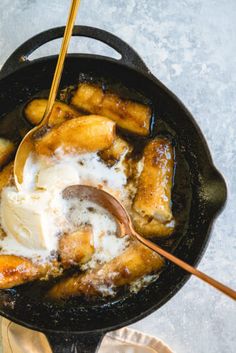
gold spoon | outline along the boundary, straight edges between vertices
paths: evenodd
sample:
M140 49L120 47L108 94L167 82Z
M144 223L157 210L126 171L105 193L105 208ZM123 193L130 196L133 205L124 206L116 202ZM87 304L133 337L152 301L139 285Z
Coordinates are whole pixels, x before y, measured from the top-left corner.
M34 146L33 139L42 128L44 125L46 130L47 124L55 101L58 89L60 82L65 59L66 54L68 49L69 43L71 37L74 24L78 10L80 0L72 0L69 14L65 30L61 47L53 79L47 104L43 119L40 124L35 127L27 133L21 142L19 146L15 157L14 166L14 176L17 188L23 181L23 172L25 164L30 152L34 150Z
M127 235L131 236L135 238L147 247L161 255L178 266L202 280L220 291L231 298L236 300L236 291L228 287L212 278L188 264L183 261L160 247L152 242L144 238L134 230L131 220L127 212L120 202L114 197L110 194L100 189L94 187L82 185L74 185L66 188L63 192L63 197L66 199L77 198L82 199L86 199L94 202L98 204L109 211L114 217L116 219L120 229L120 237Z

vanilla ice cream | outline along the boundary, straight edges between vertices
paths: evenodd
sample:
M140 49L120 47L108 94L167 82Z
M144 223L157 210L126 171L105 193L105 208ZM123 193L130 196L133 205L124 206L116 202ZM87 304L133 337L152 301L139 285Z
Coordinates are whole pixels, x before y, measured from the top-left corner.
M57 250L59 236L64 233L73 230L80 224L88 223L92 225L94 233L95 254L90 266L94 267L94 261L106 261L118 255L125 247L126 239L117 239L116 234L116 221L95 206L96 211L92 213L88 212L89 207L83 201L73 204L73 213L68 217L68 213L71 208L66 200L62 198L62 190L70 185L81 184L100 186L122 199L125 193L126 176L121 162L112 167L108 167L95 153L79 155L65 155L59 150L54 158L40 157L31 154L26 162L24 170L24 181L19 190L14 186L4 188L1 194L0 213L1 225L7 236L0 241L1 253L13 254L31 257L43 258L50 256L51 252Z

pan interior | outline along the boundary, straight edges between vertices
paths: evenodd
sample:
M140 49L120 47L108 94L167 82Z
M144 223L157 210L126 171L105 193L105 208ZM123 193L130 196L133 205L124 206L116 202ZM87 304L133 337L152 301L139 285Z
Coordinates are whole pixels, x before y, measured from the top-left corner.
M130 98L150 105L153 111L151 135L148 139L159 135L166 136L175 144L176 160L175 179L172 198L173 204L173 212L178 224L175 233L167 239L157 241L164 247L194 265L198 260L207 240L209 227L217 207L209 209L208 188L209 180L213 168L207 148L200 133L192 121L188 113L158 81L154 81L135 71L111 61L83 58L78 59L74 57L67 60L60 89L85 81L100 84L126 98ZM136 294L132 293L125 288L119 291L117 296L111 299L103 299L89 300L77 298L58 303L45 300L45 293L51 282L35 282L20 286L13 289L0 291L0 306L1 314L27 326L39 330L66 331L77 332L113 328L135 321L163 304L181 287L187 277L185 273L172 264L167 264L156 281ZM47 97L54 69L55 58L40 60L20 70L3 80L0 96L0 135L18 142L22 133L30 128L23 115L23 107L26 102L34 97ZM139 138L121 131L125 138L130 139L135 145L138 153L147 142L147 138Z

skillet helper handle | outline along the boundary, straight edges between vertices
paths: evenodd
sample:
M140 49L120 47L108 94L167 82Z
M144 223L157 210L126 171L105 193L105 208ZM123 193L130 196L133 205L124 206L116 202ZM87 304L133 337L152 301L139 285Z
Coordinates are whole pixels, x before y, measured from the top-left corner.
M53 353L93 353L97 352L97 351L104 336L105 335L101 333L89 334L68 334L57 333L53 334L45 334L48 340Z
M149 71L145 64L135 50L131 47L125 42L118 37L104 30L98 28L86 26L74 26L72 37L73 36L88 37L97 40L106 44L121 54L121 59L118 61L132 67L144 72L149 73ZM25 42L13 52L2 67L0 74L2 77L7 75L30 62L28 58L30 54L31 54L40 47L50 41L63 37L65 28L64 26L49 29L36 35ZM116 61L118 60L112 59Z

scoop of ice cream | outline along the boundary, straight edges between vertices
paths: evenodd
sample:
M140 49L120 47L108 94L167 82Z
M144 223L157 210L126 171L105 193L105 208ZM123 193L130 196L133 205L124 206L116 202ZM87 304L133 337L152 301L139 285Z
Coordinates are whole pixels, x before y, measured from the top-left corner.
M107 254L106 257L99 258L99 261L111 258L120 252L123 245L115 246L118 241L115 236L116 226L114 220L110 221L106 214L99 212L94 214L88 211L89 207L85 204L78 201L74 207L77 212L72 212L70 205L67 205L67 201L62 198L62 192L67 186L78 184L103 185L105 190L108 190L115 194L124 192L124 186L126 182L126 177L124 173L122 164L113 167L109 167L99 159L96 153L77 156L75 155L59 155L52 159L41 159L34 155L30 155L25 164L23 182L18 190L14 187L7 187L2 191L0 209L1 225L7 235L0 243L3 250L22 255L29 254L29 248L36 253L44 251L48 256L52 250L58 250L58 245L59 235L69 231L74 227L78 227L82 223L86 223L91 224L94 230L95 245L97 254ZM75 216L68 220L68 212Z
M56 226L50 217L52 213L48 209L48 201L45 193L39 193L29 194L22 192L18 192L13 188L7 188L2 192L2 196L1 205L2 203L1 212L2 226L6 233L11 235L20 243L30 248L34 248L52 250L56 247L57 239L54 235L57 231Z
M75 166L65 163L50 165L39 165L33 161L31 156L25 165L24 174L24 181L20 191L13 187L5 188L2 193L1 208L1 223L6 233L12 235L15 239L26 247L40 249L45 249L50 251L57 248L58 235L63 228L63 222L65 222L63 215L63 200L60 192L66 187L78 183L79 179L78 173Z

